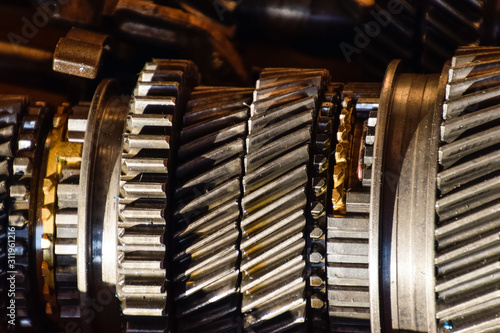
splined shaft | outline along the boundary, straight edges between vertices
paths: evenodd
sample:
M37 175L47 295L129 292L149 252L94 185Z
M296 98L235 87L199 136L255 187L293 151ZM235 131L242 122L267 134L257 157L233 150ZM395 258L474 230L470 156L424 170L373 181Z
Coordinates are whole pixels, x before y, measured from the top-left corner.
M462 47L440 75L403 74L400 60L390 63L383 83L331 83L328 71L321 69L264 69L253 88L201 86L195 64L181 60L155 60L145 65L131 99L121 96L116 81L104 80L91 103L60 106L55 113L44 103L31 104L24 96L0 96L0 182L1 278L5 278L10 270L16 270L17 322L27 331L53 332L74 325L84 332L164 333L169 332L447 332L499 332L500 234L499 213L500 165L499 104L500 48ZM15 231L16 264L11 268L9 262L7 227ZM6 298L9 286L1 280L0 293Z

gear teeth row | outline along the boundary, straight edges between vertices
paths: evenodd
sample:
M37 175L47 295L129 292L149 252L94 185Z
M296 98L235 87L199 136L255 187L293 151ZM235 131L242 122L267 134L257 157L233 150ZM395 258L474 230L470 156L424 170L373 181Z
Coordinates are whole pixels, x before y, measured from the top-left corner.
M47 244L44 248L44 256L41 269L44 280L44 295L46 302L46 314L61 318L64 326L64 320L74 320L80 317L80 296L77 285L76 263L77 249L78 207L79 179L84 135L86 130L86 120L89 112L90 104L79 104L71 109L66 103L59 108L53 119L53 128L50 134L50 145L47 156L47 169L43 184L43 207L42 211L43 229L43 239Z
M199 87L194 90L188 103L182 131L178 158L176 196L176 205L178 209L174 215L176 230L174 237L174 255L176 302L178 330L182 332L222 332L237 331L239 320L239 309L240 297L238 288L240 283L239 262L241 181L248 108L252 101L253 89L217 87Z
M310 158L313 124L319 108L319 95L324 88L325 79L329 74L324 70L278 69L264 70L258 81L248 123L248 136L246 140L245 173L243 180L243 197L242 201L243 217L241 224L242 232L242 259L240 268L242 272L241 292L243 296L242 305L245 331L266 332L279 332L291 329L304 330L306 326L307 286L308 281L306 260L308 252L306 241L308 237L307 219L314 208L308 207L313 203L307 198L309 181L308 168Z
M435 233L437 248L435 263L436 267L437 318L439 331L447 331L451 326L454 332L497 332L500 328L499 316L500 296L498 289L500 278L500 224L498 220L500 213L498 205L500 182L499 174L500 166L498 162L500 138L496 133L500 124L498 92L500 88L498 82L500 66L500 48L465 48L458 51L449 71L446 98L443 108L443 121L441 127L441 146L439 150L439 161L441 169L437 177L437 184L440 195L436 204L436 211L439 218Z
M310 195L312 202L311 218L312 222L309 228L309 241L312 245L308 255L309 265L311 269L309 278L310 298L310 319L313 330L328 331L328 300L327 291L326 252L327 213L331 195L327 190L330 177L331 168L329 162L332 151L333 129L334 120L338 110L339 102L339 93L337 85L329 85L326 91L316 120L312 138L311 161L310 169L312 173Z
M182 116L185 97L197 79L197 69L191 62L179 60L155 60L146 64L140 75L132 100L123 139L121 186L119 201L119 211L117 249L118 256L117 269L118 274L117 293L126 322L126 329L133 330L137 321L143 316L159 317L158 323L166 322L160 318L166 316L167 300L166 282L168 277L165 263L167 246L165 239L167 225L166 218L167 199L169 190L169 175L172 171L172 161L175 155L176 124Z
M0 291L0 317L0 329L6 330L6 322L7 294L7 271L14 271L15 267L8 267L8 260L13 256L8 253L7 237L9 224L9 220L8 216L11 204L9 190L12 180L13 175L12 164L17 144L17 136L19 124L27 103L27 98L23 96L0 95L0 148L0 187L3 191L0 195ZM22 253L25 248L21 242L16 247L17 254Z
M424 49L422 57L422 65L425 70L431 72L439 71L444 63L453 56L457 46L477 46L480 42L481 29L483 24L484 10L484 1L475 1L432 0L425 9L422 40Z
M369 230L369 214L355 213L349 213L344 216L334 216L328 218L328 231L327 258L329 313L332 326L337 332L349 332L355 328L361 332L369 332L370 310L369 287L369 264L368 260Z
M13 173L13 179L10 189L10 193L12 202L9 217L9 225L16 228L16 269L17 273L16 280L16 301L17 323L20 327L29 328L40 324L37 319L46 309L38 309L41 305L38 295L39 291L37 284L34 279L36 268L30 265L29 257L33 250L31 246L38 222L36 205L39 189L38 178L41 166L37 164L41 159L44 146L44 130L49 125L45 122L49 119L50 111L44 103L38 102L27 107L26 112L22 119L17 138L17 153L13 145L11 152L15 156L12 167Z
M377 77L383 77L386 66L394 59L402 59L409 62L418 61L415 65L416 69L429 73L439 72L445 62L450 60L458 46L467 46L476 47L481 44L492 43L487 39L488 27L492 24L489 10L495 11L496 2L485 0L469 0L465 1L455 0L431 0L423 2L404 0L375 0L371 9L367 21L361 29L370 41L369 45L362 51L362 63L368 66L367 71ZM419 49L414 45L422 45Z
M362 62L366 69L367 74L376 77L384 77L385 69L390 62L394 59L402 59L406 61L411 61L414 56L412 49L414 49L414 43L417 38L418 12L416 1L400 0L376 0L365 23L359 29L367 33L366 36L370 39L370 43L361 51ZM397 13L393 12L393 8L396 8Z
M360 165L358 165L358 177L364 187L371 187L371 179L375 138L375 132L377 120L379 101L378 99L359 99L356 105L356 110L359 111L361 110L369 112L368 119L364 122L363 129L363 135L360 160Z
M332 332L370 332L369 263L369 215L370 185L371 163L378 106L379 87L352 87L347 84L344 88L342 107L337 135L337 148L334 156L335 160L333 181L334 185L333 199L340 198L342 203L340 207L335 205L333 215L328 217L327 245L327 275L329 310ZM357 164L357 175L348 174L346 170L352 170ZM353 94L351 90L358 91L358 95Z
M354 109L355 103L351 97L344 97L342 104L342 109L340 113L339 120L340 120L338 128L336 140L337 144L335 150L335 164L333 177L334 181L332 193L332 202L335 212L341 214L345 214L346 208L347 185L350 177L349 170L350 157L352 152L354 125Z

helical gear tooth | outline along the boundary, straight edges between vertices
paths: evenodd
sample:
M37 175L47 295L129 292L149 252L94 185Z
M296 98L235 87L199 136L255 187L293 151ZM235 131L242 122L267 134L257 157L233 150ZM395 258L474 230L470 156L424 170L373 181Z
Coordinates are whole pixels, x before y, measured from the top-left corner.
M167 202L171 187L169 174L173 165L172 161L177 152L177 139L183 113L184 104L191 88L198 79L196 66L187 60L157 60L146 64L139 77L131 103L123 137L123 147L119 204L117 250L117 266L118 276L117 295L120 302L127 332L137 330L141 318L148 317L152 320L147 326L152 331L164 332L167 328L167 298L173 297L167 294L167 279L170 274L164 266L168 244L165 236L167 228L166 218Z
M499 119L497 110L499 103L496 92L498 88L499 53L497 49L467 48L458 51L449 71L446 100L443 107L443 121L441 125L441 146L439 152L441 169L437 177L437 186L440 194L436 203L436 211L439 218L435 233L437 248L435 263L436 268L437 317L439 330L443 331L445 327L453 326L454 331L462 332L483 331L492 332L498 330L498 307L500 300L498 293L498 264L500 257L500 239L497 235L500 231L500 224L496 222L498 215L498 189L499 185L496 145L499 143L494 134L497 129L495 125Z
M307 196L312 193L312 178L306 170L313 167L316 126L320 104L320 95L325 87L327 72L323 70L278 69L265 70L258 81L248 123L248 136L246 141L245 174L243 179L242 220L242 259L240 268L242 272L241 292L243 296L242 307L244 330L254 332L279 332L289 330L304 330L307 325L307 304L314 306L320 303L308 301L306 272L310 263L317 262L315 252L309 258L306 253L306 240L311 236L305 233L312 214Z
M469 1L457 2L446 0L434 0L424 7L425 12L422 27L422 37L423 47L422 64L425 70L439 70L443 63L453 56L453 53L458 46L477 46L480 42L481 31L484 22L485 10L483 1Z
M310 137L311 130L311 126L307 126L293 133L284 136L278 141L274 142L270 142L268 145L257 151L248 153L245 157L245 168L248 172L252 172L256 169L280 155L282 151L282 147L288 147L293 148L302 145L308 141Z
M179 150L179 154L181 158L184 158L190 154L195 154L201 151L201 147L205 147L207 143L217 144L216 145L223 143L232 141L234 138L238 138L244 135L246 131L246 127L244 123L242 124L237 124L226 129L221 133L215 133L209 134L197 140L184 144Z
M342 103L342 109L339 117L340 121L336 137L337 143L335 150L335 163L333 179L334 178L332 198L334 210L341 213L345 212L346 208L346 184L349 178L349 161L352 148L353 125L354 119L353 113L355 104L350 97L345 97Z
M178 175L182 175L176 189L176 204L179 210L173 215L178 224L174 236L175 246L174 263L177 268L175 275L177 293L176 298L177 314L180 331L188 331L197 330L209 332L224 327L225 332L237 331L238 323L238 296L239 271L237 266L239 259L241 178L244 149L243 140L246 134L246 122L248 118L248 106L251 102L252 89L216 87L198 87L192 92L184 119L184 126L181 132L181 145L179 152ZM201 162L205 167L201 167L197 162ZM203 163L204 158L210 163Z
M369 209L371 178L371 167L373 160L373 147L375 140L375 128L377 124L377 114L379 103L380 87L373 85L352 83L343 87L340 109L336 151L332 159L333 204L333 212L328 215L326 233L328 309L332 331L347 332L369 332L371 323L371 308L369 286L369 252L370 236Z

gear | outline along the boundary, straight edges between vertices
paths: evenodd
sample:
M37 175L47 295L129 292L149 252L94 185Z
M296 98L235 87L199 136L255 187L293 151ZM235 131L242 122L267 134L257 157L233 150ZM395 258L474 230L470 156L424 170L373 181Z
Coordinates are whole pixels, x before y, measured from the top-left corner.
M46 173L43 183L44 204L42 218L44 227L43 240L47 245L43 248L44 256L41 270L44 277L44 295L47 303L46 308L47 314L54 316L63 320L80 318L80 297L77 285L77 269L76 265L77 243L79 177L82 154L83 138L86 128L86 122L90 105L85 103L71 108L67 105L60 106L53 119L54 126L49 136L50 147L48 148Z
M12 162L16 149L16 143L19 124L26 107L27 102L27 98L23 96L0 95L0 105L1 133L0 166L0 180L2 190L0 208L0 309L0 314L2 318L0 322L0 328L6 329L6 324L7 290L9 289L7 285L7 271L14 271L13 267L9 270L8 263L9 254L7 241L8 237L9 218L8 217L10 206L11 206L9 188L12 181ZM18 250L17 252L23 252ZM22 247L17 248L22 249Z
M370 21L364 24L363 30L367 32L367 38L374 37L366 48L367 54L364 59L366 70L378 77L383 77L385 68L393 59L403 59L408 61L412 60L416 51L414 46L415 42L418 37L419 13L419 5L416 1L402 0L376 0L369 17ZM381 23L380 19L383 21L387 19L387 23ZM389 19L384 15L390 15ZM378 18L374 17L374 12Z
M483 26L485 14L486 1L465 1L461 2L446 0L431 0L425 9L425 13L423 23L423 32L422 36L423 52L421 62L423 69L427 71L438 71L442 66L453 54L458 46L477 46L481 41L481 30Z
M309 236L308 240L311 244L311 249L309 250L308 263L311 268L310 277L309 277L311 324L312 329L324 331L328 329L327 283L326 264L326 224L329 202L331 202L331 196L327 189L329 183L331 170L329 160L332 153L333 127L334 120L337 115L339 94L338 85L329 85L325 94L320 108L320 112L318 112L312 137L311 162L310 168L312 175L310 195L312 199L311 219Z
M372 12L384 17L383 11L393 8L397 13L391 12L389 21L371 41L370 45L366 48L367 54L363 62L368 65L367 70L380 77L385 73L380 68L385 68L388 63L394 59L400 59L414 63L415 68L421 68L422 71L430 73L440 71L444 63L450 59L459 46L468 46L475 47L481 44L487 45L493 42L492 37L488 36L492 33L490 26L494 26L494 15L487 12L495 12L497 4L490 0L476 1L432 0L419 3L415 1L400 0L396 1L378 0L374 3ZM373 23L382 23L371 16L372 22L364 24L364 30L368 32L375 31ZM420 50L414 47L419 44Z
M311 203L307 197L309 153L312 129L320 98L328 72L320 70L271 69L263 71L257 84L248 124L248 136L246 141L245 174L243 181L243 197L242 201L243 217L241 224L242 232L242 259L241 266L242 276L241 291L243 295L242 306L245 331L278 332L293 328L297 330L305 329L307 300L306 293L306 254L306 220L311 212L307 207Z
M340 121L337 133L337 143L335 151L334 184L332 198L334 211L344 215L346 208L346 196L349 177L350 177L349 172L350 157L352 149L352 141L354 121L353 113L354 109L354 103L350 97L345 97L342 103L342 109L339 117Z
M176 177L183 180L176 186L176 203L178 210L173 216L178 229L174 236L175 248L174 267L177 267L176 279L178 294L176 300L179 331L201 331L206 332L237 331L240 299L238 290L240 279L239 264L241 180L248 108L252 100L253 89L222 87L199 87L192 93L184 118Z
M140 75L131 104L123 140L121 187L119 202L120 210L119 214L117 247L118 257L118 281L116 287L116 293L121 302L122 310L127 322L126 330L131 331L140 326L137 321L141 316L162 317L166 316L167 300L167 292L166 285L167 273L165 264L167 244L164 238L166 231L166 218L167 198L170 186L169 175L172 171L176 140L176 124L182 116L182 109L185 98L197 77L196 68L190 61L179 61L156 60L147 64ZM164 326L166 321L159 320L158 328Z
M437 318L440 332L450 327L457 332L475 331L492 332L500 330L498 311L500 303L498 284L500 280L500 268L498 264L500 257L500 231L498 199L499 178L497 173L500 169L498 145L500 141L497 134L499 117L498 82L500 67L500 49L465 48L458 51L449 70L446 98L443 108L443 121L441 125L441 146L439 150L439 162L442 168L437 177L437 184L440 195L436 204L436 211L439 218L435 233L437 246L436 265Z
M334 214L328 217L327 247L328 297L330 318L333 332L370 332L369 262L369 210L368 205L370 197L369 185L366 181L366 174L371 172L369 160L370 156L370 149L375 139L368 134L368 127L373 137L376 115L374 111L378 106L378 93L375 86L350 84L344 87L343 93L344 97L337 136L338 143L335 156L334 175ZM358 175L352 174L356 164Z
M16 228L16 269L17 273L16 280L16 307L18 326L29 329L41 325L40 316L46 309L38 309L42 303L38 300L39 288L33 272L36 268L31 264L30 256L34 255L35 250L32 246L36 232L38 220L37 200L39 193L40 164L47 130L51 114L45 103L38 102L27 107L26 112L22 119L18 134L17 149L13 163L13 179L10 189L10 193L12 201L11 210L9 217L9 225Z
M367 103L369 110L369 117L365 125L365 132L363 138L362 153L360 163L361 165L358 166L358 173L360 170L362 174L358 174L359 179L362 181L362 185L366 187L371 187L371 167L373 163L373 152L375 140L375 130L377 122L378 100L376 104L371 103Z

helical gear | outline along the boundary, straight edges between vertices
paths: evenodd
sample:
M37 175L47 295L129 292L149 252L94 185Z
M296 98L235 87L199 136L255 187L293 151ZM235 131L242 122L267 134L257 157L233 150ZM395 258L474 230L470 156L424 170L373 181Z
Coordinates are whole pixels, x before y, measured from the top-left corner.
M470 48L459 50L453 59L448 74L448 82L446 88L446 99L443 105L443 120L441 124L439 158L441 169L437 176L437 185L440 194L436 204L438 219L435 233L437 248L435 263L436 271L437 318L440 331L444 331L447 325L457 332L477 331L492 332L499 330L500 320L498 309L500 302L499 286L500 230L497 189L499 164L498 159L498 114L499 106L498 95L499 87L496 79L500 68L499 56L500 48L487 50Z
M91 103L61 106L53 117L46 103L28 105L24 98L10 100L0 117L6 125L0 129L0 172L9 188L3 200L9 208L9 225L15 227L18 244L17 317L24 328L49 332L72 323L89 332L161 333L170 332L382 332L391 331L436 332L495 332L499 330L500 240L497 208L500 169L499 108L500 48L462 47L441 75L406 74L398 60L389 65L383 85L364 83L331 84L326 69L264 69L255 88L199 86L196 66L188 61L153 60L141 72L132 99L121 97L116 81L104 80ZM101 310L88 312L91 304Z
M217 87L207 87L199 86L192 92L183 121L183 127L180 134L181 144L179 150L177 174L179 180L176 189L176 202L178 209L174 214L176 229L174 236L174 266L177 267L175 276L177 295L177 314L179 331L193 331L197 329L205 332L236 331L239 323L239 291L240 275L239 266L240 220L241 180L248 109L247 105L251 104L253 90L245 88Z

